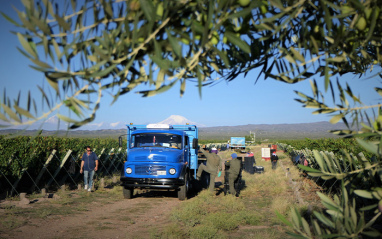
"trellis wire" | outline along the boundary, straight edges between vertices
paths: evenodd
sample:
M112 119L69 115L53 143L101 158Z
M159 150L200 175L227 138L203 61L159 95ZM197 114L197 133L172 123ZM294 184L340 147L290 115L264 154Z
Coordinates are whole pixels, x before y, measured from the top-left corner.
M24 189L32 193L36 190L41 191L39 185L43 185L47 190L55 181L55 185L59 188L66 182L67 178L76 186L83 181L79 171L82 153L74 156L72 150L69 149L62 159L57 155L57 151L53 150L45 161L45 163L40 162L40 168L38 168L36 175L31 175L28 171L31 161L25 165L20 162L24 160L14 157L11 158L6 166L2 168L0 166L0 171L1 175L9 185L8 187L0 188L1 192L7 191L7 195L14 196L14 194L19 195ZM104 176L106 175L111 176L116 172L120 172L123 162L126 158L126 153L120 148L118 149L118 153L114 153L114 148L107 152L107 151L104 147L98 155L99 163L101 166L96 174L97 176ZM16 177L6 173L15 162L21 166L21 171ZM25 174L27 174L29 180L30 179L32 186L27 189L21 187L24 185L19 185ZM73 163L74 160L75 166L75 173L69 172L66 165ZM49 168L55 160L60 165L54 169L54 174L52 174ZM32 158L33 154L29 157Z

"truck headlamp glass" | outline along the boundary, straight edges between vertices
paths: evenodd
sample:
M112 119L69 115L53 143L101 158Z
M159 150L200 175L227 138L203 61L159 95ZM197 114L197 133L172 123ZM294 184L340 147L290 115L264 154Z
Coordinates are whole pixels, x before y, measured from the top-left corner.
M173 175L176 173L176 169L172 168L169 170L169 172L172 176Z
M132 173L132 169L129 167L127 168L125 169L127 170L125 170L127 174L131 174Z

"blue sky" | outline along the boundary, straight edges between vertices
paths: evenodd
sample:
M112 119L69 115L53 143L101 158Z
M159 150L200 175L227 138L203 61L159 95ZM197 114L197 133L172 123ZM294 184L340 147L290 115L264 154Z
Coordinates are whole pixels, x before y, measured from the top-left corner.
M101 107L97 114L95 122L104 122L111 123L120 121L137 124L155 123L165 119L171 115L181 115L194 122L208 126L230 126L252 124L262 124L303 123L327 121L331 118L327 115L312 115L312 110L303 108L301 104L293 100L298 97L293 90L299 90L311 96L310 85L309 81L302 82L292 85L269 79L265 81L262 76L258 82L254 84L258 74L258 70L250 72L246 77L240 76L232 82L221 82L211 87L204 87L200 98L196 84L188 81L185 95L181 98L179 93L180 85L176 85L168 92L149 98L142 98L139 94L129 93L120 97L117 102L110 106L112 99L105 94L101 103ZM8 22L0 16L0 67L1 71L0 94L2 101L3 91L5 87L8 96L15 99L20 89L24 97L30 89L33 95L38 95L37 85L48 87L42 75L29 67L30 63L17 49L20 45L16 36L9 32L16 29ZM365 104L377 104L380 100L380 96L372 89L376 86L381 86L378 78L363 80L351 75L341 77L341 84L348 82L356 95L360 95ZM15 17L11 4L20 9L22 5L17 1L0 0L0 11ZM323 85L322 78L318 84L321 89ZM37 97L36 103L41 104L41 99ZM140 86L137 90L148 89Z

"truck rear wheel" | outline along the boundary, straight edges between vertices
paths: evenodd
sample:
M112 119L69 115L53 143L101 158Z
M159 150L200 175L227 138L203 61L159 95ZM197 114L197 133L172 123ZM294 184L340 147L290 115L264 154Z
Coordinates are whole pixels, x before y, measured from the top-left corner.
M186 173L185 178L185 184L180 187L178 193L178 198L179 200L183 200L187 199L187 195L189 187L188 173L187 175Z
M129 188L123 187L123 195L125 199L131 199L133 196L133 188Z

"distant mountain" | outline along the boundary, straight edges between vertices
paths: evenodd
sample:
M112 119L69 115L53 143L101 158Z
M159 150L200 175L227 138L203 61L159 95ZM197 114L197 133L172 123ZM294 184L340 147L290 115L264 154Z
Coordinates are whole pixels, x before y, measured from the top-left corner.
M238 136L255 135L256 140L271 139L300 139L309 138L313 139L322 138L333 138L340 137L327 132L333 130L337 130L346 129L346 125L342 123L338 123L334 125L325 121L320 122L310 123L288 124L252 124L236 126L226 126L199 128L199 132L200 138L207 139L226 139L231 137Z
M335 138L341 136L333 135L327 131L333 130L346 129L345 125L342 123L338 123L334 125L328 122L317 122L313 123L287 124L253 124L234 126L203 127L199 127L199 140L229 140L230 137L241 136L254 135L256 140L260 140L263 141L269 139L269 140L276 139L301 139L308 138L312 139L323 138ZM117 139L121 135L126 134L126 129L124 125L123 129L110 129L88 130L73 130L75 131L55 130L51 131L43 130L42 134L46 136L52 135L57 136L77 137L96 138L104 137ZM13 134L21 131L20 130L10 129L5 130L0 130L0 134ZM36 130L28 130L20 133L23 135L32 135L36 133ZM174 121L172 124L184 124L184 122ZM167 123L163 121L157 123ZM186 121L191 124L194 122Z
M171 115L171 116L164 120L160 122L158 122L158 124L162 124L179 125L184 125L188 123L188 124L192 125L196 125L198 127L205 127L205 125L199 124L195 122L193 122L189 120L182 116L178 115Z
M108 123L103 122L99 123L90 123L79 128L78 130L112 130L125 129L126 127L126 123L121 122L119 121L120 122Z
M67 130L68 124L62 121L56 116L53 116L42 122L38 122L30 126L27 130L37 130L42 129L48 131ZM101 122L97 123L93 122L89 123L73 131L84 130L113 130L126 129L126 122L121 122L119 121L111 123ZM162 124L181 125L188 123L191 125L195 125L199 127L205 127L205 125L199 124L195 122L189 120L182 116L178 115L172 115L164 120L158 123ZM7 129L14 129L21 130L25 128L25 126L21 127L17 126L12 126ZM0 125L2 122L0 120ZM156 122L151 122L154 123Z
M38 130L42 129L47 130L66 130L68 126L68 123L61 121L60 120L57 116L53 116L49 118L44 120L40 120L27 127L27 130ZM0 124L9 126L7 127L9 128L5 128L6 130L11 129L22 130L26 128L26 126L15 126L1 120L0 119Z
M46 131L48 131L67 130L68 126L68 123L62 121L56 116L52 116L44 121L40 121L35 123L28 128L27 130L37 130L42 129ZM103 122L96 123L92 122L85 125L79 128L74 130L74 131L79 130L99 130L120 129L125 129L126 127L126 123L120 122L109 123ZM15 129L20 130L25 128L25 126L11 126L11 127L7 129ZM0 120L0 124L2 123Z

